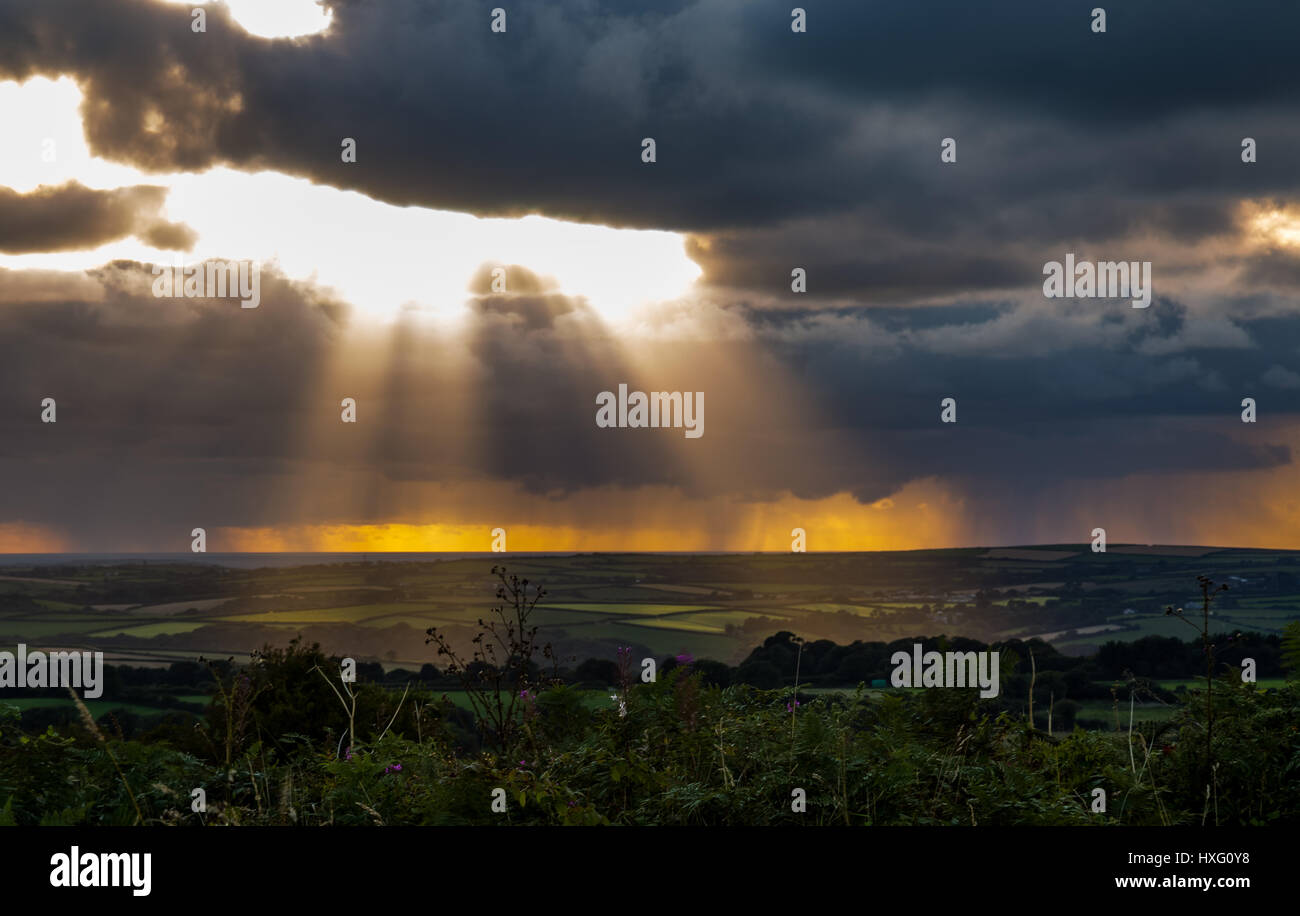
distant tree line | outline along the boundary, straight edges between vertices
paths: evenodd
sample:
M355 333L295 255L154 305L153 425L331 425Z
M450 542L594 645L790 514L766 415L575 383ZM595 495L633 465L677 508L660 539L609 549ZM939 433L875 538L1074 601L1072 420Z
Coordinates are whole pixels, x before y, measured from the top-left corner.
M1033 680L1036 710L1044 715L1050 703L1064 703L1058 723L1069 728L1079 701L1115 699L1117 684L1141 687L1143 699L1177 702L1177 693L1156 685L1156 679L1198 678L1205 671L1201 643L1151 635L1132 642L1107 642L1091 656L1065 656L1047 642L1015 639L991 643L960 637L916 637L884 642L853 642L844 646L826 639L803 642L789 630L770 635L736 667L715 660L668 656L655 660L661 676L686 663L706 687L746 685L763 689L794 687L796 670L801 688L890 687L891 656L920 642L924 651L1000 651L1003 666L1000 702L1009 709L1025 707ZM212 693L220 678L232 678L243 667L230 658L204 661L182 660L165 667L105 665L102 700L159 709L159 716L177 713L189 718L203 715L208 705L179 697ZM356 672L359 683L396 692L408 686L435 694L460 690L462 680L428 663L418 669L388 668L378 661L357 661ZM1277 635L1241 634L1218 653L1219 675L1241 670L1241 659L1254 658L1258 679L1283 676L1283 640ZM589 658L574 666L557 668L555 682L582 689L605 689L619 682L619 666L610 658ZM51 725L65 725L77 717L76 709L62 705L24 709L21 719L24 730L38 732ZM155 724L154 717L127 709L113 714L112 726L128 737ZM3 697L67 697L64 688L7 689ZM464 711L450 710L445 714L468 731Z

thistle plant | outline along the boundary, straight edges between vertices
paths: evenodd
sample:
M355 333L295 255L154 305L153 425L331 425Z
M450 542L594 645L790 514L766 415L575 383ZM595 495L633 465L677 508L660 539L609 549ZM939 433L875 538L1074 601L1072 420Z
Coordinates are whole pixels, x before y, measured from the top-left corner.
M1197 580L1202 592L1202 622L1199 627L1186 618L1184 608L1166 607L1166 615L1176 617L1200 632L1205 663L1206 700L1205 715L1206 724L1205 743L1205 765L1207 774L1214 767L1212 744L1214 718L1213 691L1214 676L1216 665L1216 647L1210 635L1210 624L1211 606L1215 596L1229 588L1227 584L1220 584L1216 589L1210 577L1202 575ZM1229 646L1239 638L1241 634L1236 634L1227 641Z
M521 738L523 714L547 679L538 674L534 656L539 653L553 665L550 683L556 683L558 660L549 643L539 646L537 625L530 625L530 618L546 591L539 585L530 585L529 580L507 575L506 567L493 566L491 573L499 579L496 595L499 603L491 609L489 620L478 619L479 632L471 641L473 647L468 658L457 650L447 635L436 628L428 628L425 643L437 645L437 654L448 658L447 672L459 678L471 704L483 739L504 759L512 759L509 755Z

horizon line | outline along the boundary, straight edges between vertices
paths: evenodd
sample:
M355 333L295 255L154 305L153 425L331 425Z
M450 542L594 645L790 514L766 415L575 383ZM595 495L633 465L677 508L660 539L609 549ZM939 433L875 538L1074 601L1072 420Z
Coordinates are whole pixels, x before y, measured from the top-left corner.
M31 552L0 551L0 557L167 556L172 557L271 556L299 555L314 556L352 556L356 555L395 556L426 555L470 556L575 555L695 555L702 554L725 555L792 555L799 553L829 555L844 554L911 553L963 550L1040 550L1068 548L1087 552L1091 542L1085 541L1077 543L1063 542L961 545L937 547L888 549L872 548L803 551L748 549L621 550L608 549L586 550L570 548L502 551L432 550L354 550L332 551L296 550L268 551L214 551L206 552L141 550L131 551L97 551L91 550L48 552L37 551ZM1267 552L1300 552L1300 548L1196 544L1119 542L1108 545L1108 550L1093 552L1105 554L1116 548L1142 548L1216 551L1227 550Z

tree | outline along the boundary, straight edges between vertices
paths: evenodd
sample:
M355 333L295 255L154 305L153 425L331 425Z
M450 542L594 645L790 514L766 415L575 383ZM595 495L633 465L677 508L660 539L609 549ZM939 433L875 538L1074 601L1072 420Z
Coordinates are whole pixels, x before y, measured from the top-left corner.
M701 681L703 685L713 687L726 687L731 683L732 675L732 669L724 663L711 659L698 659L693 664L694 670L701 675Z
M749 660L744 663L736 670L735 681L762 689L778 689L782 684L782 671L772 662L761 660Z
M585 661L579 665L575 672L575 680L582 684L603 687L607 687L617 683L619 672L616 663L608 659L596 659L592 658Z
M1078 713L1081 708L1080 704L1072 700L1066 699L1055 702L1052 710L1053 714L1053 730L1059 729L1068 732L1073 730Z
M1283 632L1283 662L1289 680L1300 680L1300 621L1294 621L1286 626Z
M876 672L871 659L868 655L862 652L855 652L845 656L840 664L832 675L832 683L839 685L855 685L861 682L870 681Z

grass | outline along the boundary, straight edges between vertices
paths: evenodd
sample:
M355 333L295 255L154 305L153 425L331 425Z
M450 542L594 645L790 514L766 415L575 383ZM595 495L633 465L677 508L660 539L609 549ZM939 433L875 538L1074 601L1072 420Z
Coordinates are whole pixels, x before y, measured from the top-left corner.
M48 599L36 598L34 601L38 604L50 610L59 611L81 611L83 606L77 604Z
M1163 679L1155 681L1161 688L1173 690L1180 686L1185 686L1188 690L1204 688L1204 680L1200 678L1192 678L1190 679ZM1285 678L1260 678L1257 682L1258 689L1279 688L1285 686L1286 682Z
M1053 643L1058 649L1068 646L1098 646L1111 641L1131 641L1147 636L1175 637L1181 640L1187 640L1189 631L1187 625L1176 618L1164 616L1128 616L1118 615L1107 619L1108 623L1125 624L1133 629L1117 630L1089 634L1066 640L1058 640ZM1241 628L1225 619L1217 619L1212 622L1212 632L1219 633Z
M31 642L38 639L46 639L63 635L83 635L103 628L106 621L102 618L79 618L60 616L55 616L48 620L33 621L29 618L10 618L0 619L0 636L15 637L18 641Z
M871 616L875 612L872 607L852 604L818 603L802 604L798 606L798 610L804 610L828 613L835 613L844 611L865 617ZM880 604L875 607L890 607L890 604Z
M871 554L785 554L689 555L621 554L506 558L510 571L545 584L549 592L535 619L549 631L545 637L573 641L573 651L599 654L596 639L640 646L659 656L683 651L736 664L753 648L757 636L726 637L724 627L758 616L777 618L771 630L809 625L810 635L836 639L859 626L833 624L816 613L848 612L862 619L861 629L887 639L892 631L875 626L889 611L936 603L922 595L947 590L950 599L974 592L976 580L1002 590L1044 588L1050 592L1020 599L1042 607L1068 578L1083 582L1085 591L1110 586L1167 603L1187 604L1188 571L1209 568L1216 576L1239 575L1254 579L1292 569L1300 553L1224 552L1197 559L1168 555L1158 563L1129 554L1093 555L1078 545L1038 545L1033 550L1077 554L1059 563L982 560L987 548ZM188 565L163 563L57 569L58 579L0 582L0 602L12 594L39 601L41 612L18 600L0 616L0 642L39 644L87 642L108 649L118 637L132 659L170 660L182 651L193 655L248 650L231 631L244 624L272 627L285 636L311 626L353 625L383 631L401 625L417 629L472 624L491 607L494 592L486 557L423 563L364 563L333 559L322 564L198 575ZM1213 619L1216 629L1273 632L1300 616L1300 594L1260 595L1253 590L1234 591ZM1148 635L1194 636L1186 626L1157 613L1122 616L1126 595L1109 602L1109 622L1133 629L1081 635L1057 645L1087 651L1108 640L1129 641ZM994 625L968 635L987 638L998 632L1040 633L1069 630L1069 599L1063 609L1043 611L1041 623L1028 624L1029 613L1011 620L997 605L987 611ZM286 609L259 613L220 604L253 595L285 595L256 605ZM91 616L79 609L86 604L124 604L134 599L135 611ZM943 631L944 621L934 621L931 636ZM315 604L315 608L291 609L290 605ZM398 654L418 652L403 644ZM373 592L343 594L363 587Z
M145 716L159 715L176 710L168 710L158 707L100 699L87 699L83 701L93 716L97 718L108 712L122 710ZM46 697L12 698L0 700L0 705L11 705L23 710L37 708L56 708L65 707L75 710L75 705L70 698ZM206 702L206 698L195 702Z
M588 585L578 584L572 587L552 592L552 596L571 595L579 599L583 597L600 601L618 602L623 601L643 601L649 598L664 598L665 592L654 593L658 590L640 586L604 585ZM705 595L710 593L706 590L702 590Z
M326 608L296 609L250 613L222 617L219 619L231 622L242 622L277 625L284 624L304 625L326 623L342 623L363 624L372 619L394 615L426 619L432 624L445 622L445 615L428 610L427 604L419 602L405 603L368 604ZM472 618L466 613L467 619L472 623Z
M205 622L160 621L136 626L117 627L86 634L95 638L105 637L130 636L141 638L150 638L161 635L172 635L192 632L207 625Z
M686 651L697 658L711 658L730 663L735 652L736 642L728 637L706 632L690 632L646 626L634 626L631 621L598 621L591 626L582 628L581 635L616 640L620 645L645 645L657 658Z
M1114 704L1112 700L1085 700L1077 702L1080 707L1077 713L1077 718L1100 720L1105 722L1113 729L1114 721ZM1163 722L1173 717L1179 709L1178 705L1147 704L1135 703L1133 707L1133 721L1138 722ZM1121 729L1126 728L1129 716L1129 704L1122 698L1119 705ZM1036 712L1045 711L1047 707L1036 704Z
M681 585L659 584L652 585L642 585L635 587L639 589L648 589L656 591L709 596L715 592L721 594L729 590L713 589L697 586Z
M721 627L681 618L654 618L640 621L628 621L628 625L642 627L670 630L692 633L713 634L721 635L726 631Z
M815 696L837 694L847 696L853 696L856 692L856 688L842 687L804 687L799 689L799 694ZM917 692L926 688L863 688L863 695L875 700L892 693L902 693Z
M578 691L581 695L583 707L590 710L609 708L613 705L609 697L614 688L603 688L601 689L586 689ZM444 695L456 706L462 709L473 711L468 692L461 690L442 691L439 696Z
M565 603L552 605L551 610L566 610L579 612L622 616L643 615L651 616L669 613L682 613L686 612L720 610L715 606L684 605L670 604L615 603Z

